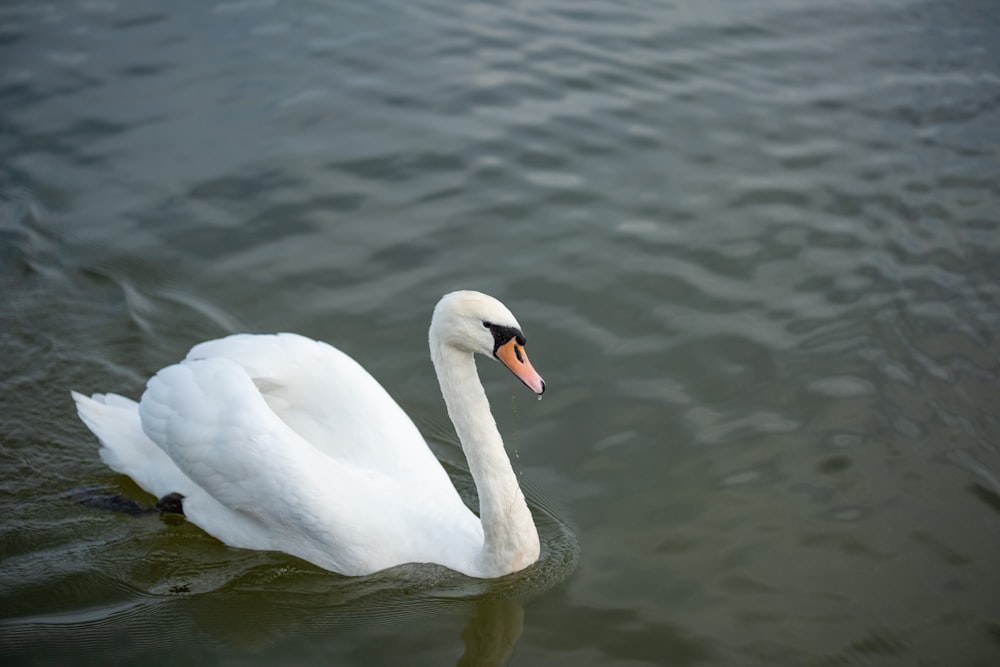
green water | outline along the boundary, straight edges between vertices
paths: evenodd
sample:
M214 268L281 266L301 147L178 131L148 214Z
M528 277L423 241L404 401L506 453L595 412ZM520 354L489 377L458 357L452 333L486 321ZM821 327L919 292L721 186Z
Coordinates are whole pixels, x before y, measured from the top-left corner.
M993 665L1000 657L1000 45L1000 10L995 2L498 2L54 2L10 1L0 7L0 588L0 656L10 664L656 665ZM139 395L146 378L199 341L236 331L294 331L333 342L363 363L412 416L465 494L473 491L429 364L425 335L438 296L456 288L483 289L509 304L528 334L530 357L549 387L540 403L498 367L480 364L493 408L539 525L544 555L537 567L497 582L478 582L430 568L350 580L286 556L229 549L187 523L101 511L78 501L107 492L152 501L98 460L96 441L76 417L68 390Z

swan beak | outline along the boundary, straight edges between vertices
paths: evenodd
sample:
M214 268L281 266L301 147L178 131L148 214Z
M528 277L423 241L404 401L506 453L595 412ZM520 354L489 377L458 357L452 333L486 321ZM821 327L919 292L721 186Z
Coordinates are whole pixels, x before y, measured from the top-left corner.
M523 346L519 345L516 338L511 338L508 342L498 347L495 351L495 356L499 360L521 380L526 386L539 395L544 394L545 384L543 380L530 363L525 350Z

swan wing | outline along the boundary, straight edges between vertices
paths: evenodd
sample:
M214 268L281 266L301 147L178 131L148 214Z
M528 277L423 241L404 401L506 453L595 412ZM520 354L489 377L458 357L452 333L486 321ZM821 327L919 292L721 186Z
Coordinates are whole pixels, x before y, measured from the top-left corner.
M286 333L271 335L239 334L196 345L188 355L187 360L223 358L233 361L244 369L269 409L315 448L336 459L389 474L412 476L437 477L439 483L447 480L443 470L428 448L413 422L377 381L351 357L330 345L295 334Z
M164 452L174 466L216 502L201 508L184 501L187 518L229 545L247 548L285 551L339 572L352 573L365 569L371 544L378 544L377 535L393 531L395 527L371 521L373 516L393 517L391 512L370 514L370 502L391 501L392 484L373 471L363 471L332 459L309 444L270 410L251 380L239 365L227 359L198 359L167 367L150 380L138 407L143 433ZM239 516L239 524L228 523Z
M259 387L261 376L254 378L236 361L224 357L192 358L164 369L151 379L138 407L143 433L165 453L174 466L212 499L203 512L185 504L187 518L231 546L284 551L324 567L347 574L364 574L405 562L436 560L449 542L472 543L481 538L481 527L461 500L438 462L420 441L431 462L402 475L391 459L372 466L369 457L330 442L327 447L316 447L287 422L290 408L280 413L272 409ZM287 385L290 392L282 400L294 399L296 387ZM281 379L288 382L295 374L287 369Z

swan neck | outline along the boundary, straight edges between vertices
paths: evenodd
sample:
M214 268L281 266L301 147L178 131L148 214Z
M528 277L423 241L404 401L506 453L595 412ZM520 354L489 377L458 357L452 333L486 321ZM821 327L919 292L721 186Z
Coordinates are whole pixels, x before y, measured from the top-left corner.
M485 391L479 379L473 354L446 344L437 344L431 340L432 357L448 412L462 445L479 497L480 517L484 533L484 544L481 558L485 576L498 576L519 570L538 559L539 543L537 531L493 417Z

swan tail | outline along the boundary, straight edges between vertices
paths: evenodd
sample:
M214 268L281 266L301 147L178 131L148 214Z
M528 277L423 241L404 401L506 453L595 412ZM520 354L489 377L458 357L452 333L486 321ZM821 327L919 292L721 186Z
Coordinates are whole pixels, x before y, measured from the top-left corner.
M147 492L159 498L172 493L186 493L192 491L192 484L161 449L142 431L137 402L116 394L93 394L90 398L72 390L78 414L83 423L91 430L101 443L99 454L103 462L113 470L128 476Z

